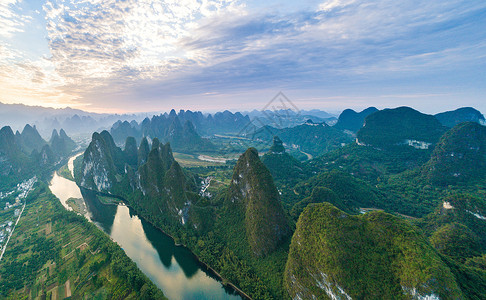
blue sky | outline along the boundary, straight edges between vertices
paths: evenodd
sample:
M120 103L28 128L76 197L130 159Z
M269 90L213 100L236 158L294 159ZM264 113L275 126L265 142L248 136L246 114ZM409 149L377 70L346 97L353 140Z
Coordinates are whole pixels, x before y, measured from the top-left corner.
M242 110L260 109L281 90L301 109L318 108L330 111L338 111L349 107L357 109L373 106L381 108L408 105L429 113L470 105L486 113L486 2L453 0L407 1L378 0L266 1L196 0L149 1L133 0L2 0L0 10L0 102L33 104L56 107L69 106L95 112L126 112L167 110L171 108L212 111L225 109Z

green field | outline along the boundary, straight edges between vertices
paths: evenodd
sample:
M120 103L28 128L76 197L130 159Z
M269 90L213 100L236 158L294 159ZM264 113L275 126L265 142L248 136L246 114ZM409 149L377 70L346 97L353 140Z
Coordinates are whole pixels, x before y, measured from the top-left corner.
M72 181L74 181L74 179L71 172L68 167L68 164L64 164L60 169L56 171L58 175Z
M84 218L73 212L66 211L44 183L39 185L28 197L24 213L13 234L3 259L0 264L0 298L13 299L62 299L69 297L76 299L157 299L164 298L162 292L142 273L117 244L111 241L105 234Z

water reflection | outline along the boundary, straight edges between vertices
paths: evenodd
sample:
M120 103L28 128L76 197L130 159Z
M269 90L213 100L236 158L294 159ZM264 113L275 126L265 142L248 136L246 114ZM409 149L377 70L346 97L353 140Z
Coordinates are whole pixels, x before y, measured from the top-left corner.
M70 198L82 198L80 190L74 182L64 178L60 176L55 172L49 186L53 194L57 196L60 200L61 204L68 210L72 210L66 202Z
M151 280L160 288L169 299L181 299L185 300L200 299L242 299L232 288L225 287L217 281L212 273L202 268L190 251L185 248L175 246L173 239L166 235L146 221L138 217L131 209L123 205L104 205L98 198L95 193L85 190L80 191L79 187L74 182L54 174L50 186L51 190L60 200L66 209L70 209L65 202L70 198L83 198L88 211L86 217L106 233L123 248L126 253ZM68 165L72 171L72 158Z
M114 221L117 210L117 205L105 205L100 202L95 192L82 188L81 189L81 193L86 205L87 209L90 213L90 217L93 222L104 231L109 235L111 235L112 226Z

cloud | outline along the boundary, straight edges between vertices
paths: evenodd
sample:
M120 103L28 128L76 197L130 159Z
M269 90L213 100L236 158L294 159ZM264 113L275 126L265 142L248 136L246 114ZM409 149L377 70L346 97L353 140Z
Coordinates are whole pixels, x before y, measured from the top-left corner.
M249 9L242 1L220 0L168 0L159 2L130 0L121 1L111 0L47 0L44 9L50 56L34 60L21 53L6 52L0 48L0 57L4 56L0 71L12 77L22 76L15 86L30 83L38 93L43 86L50 93L58 92L73 104L91 103L93 108L114 108L129 104L135 99L154 106L163 99L176 99L203 96L208 94L229 96L249 91L276 90L334 89L345 86L415 85L424 85L432 80L447 86L470 84L464 82L480 73L475 69L484 64L486 31L477 29L486 27L486 4L482 1L450 0L446 1L338 0L329 0L305 9L283 13L274 11ZM0 5L0 12L11 11L18 0L9 0ZM9 25L11 35L23 27ZM10 16L8 21L22 22Z
M229 1L210 0L198 1L193 0L153 2L131 0L123 1L107 1L87 0L85 1L73 1L68 5L62 3L65 1L48 1L44 6L47 16L47 27L52 60L60 74L67 79L71 87L83 89L87 82L91 86L102 85L114 78L119 79L123 78L127 82L139 79L161 78L185 65L195 63L196 55L190 51L178 47L177 41L190 33L189 29L198 19L211 16L233 8L233 4Z
M31 17L19 15L16 11L16 5L22 1L20 0L3 0L0 3L0 37L10 37L17 32L22 32L25 24Z

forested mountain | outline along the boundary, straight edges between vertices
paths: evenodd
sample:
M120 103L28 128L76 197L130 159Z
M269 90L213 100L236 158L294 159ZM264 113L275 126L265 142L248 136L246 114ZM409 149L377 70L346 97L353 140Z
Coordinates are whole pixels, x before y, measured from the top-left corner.
M311 120L307 120L304 124L288 128L277 128L269 126L265 126L257 131L252 138L263 140L271 140L273 136L278 136L289 149L297 149L313 156L318 156L339 148L353 140L352 136L341 131L324 123L315 123Z
M274 251L282 240L288 236L290 229L287 223L286 217L281 205L278 191L273 182L272 176L268 170L258 157L258 153L255 149L250 148L240 157L234 169L233 177L229 189L228 193L224 201L225 219L231 214L231 220L235 227L232 231L242 230L246 231L246 239L253 253L257 256L264 256Z
M117 143L123 142L128 136L132 136L139 140L142 136L147 136L152 138L156 137L163 141L168 140L173 146L175 150L180 145L175 145L173 140L170 140L170 135L175 136L177 144L177 139L185 139L196 138L195 134L200 135L207 135L229 133L237 133L250 123L249 116L244 116L238 112L233 114L229 111L219 112L212 115L211 114L205 115L200 112L193 112L189 110L186 111L182 110L177 114L175 110L171 110L170 113L166 113L150 118L145 118L140 124L134 121L130 122L116 122L112 127L110 131ZM200 138L196 141L191 142L197 144L201 143ZM209 147L206 141L205 147Z
M20 134L16 132L17 141L21 146L22 150L29 156L33 150L40 151L43 147L43 146L47 144L45 140L41 137L35 126L33 127L28 124L26 124L24 128Z
M393 109L387 109L376 112L366 117L364 126L357 132L357 141L359 144L371 146L378 148L388 148L401 145L408 145L413 147L426 149L437 142L446 129L434 116L421 113L409 107L401 107Z
M41 137L36 128L26 124L21 134L17 131L15 136L10 126L3 127L0 131L0 187L6 187L14 183L30 177L37 173L41 173L45 175L51 172L50 168L56 162L70 154L76 145L62 130L61 136L54 137L58 134L53 134L53 138L49 144Z
M12 130L9 126L4 126L0 131L0 174L3 176L14 175L18 175L24 171L24 169L27 165L27 156L21 151L21 147L18 143L16 138Z
M405 221L382 212L372 212L359 216L349 215L328 203L309 205L299 218L296 231L293 237L285 273L285 285L291 297L295 299L455 299L464 298L461 290L449 268L423 236Z
M347 109L342 112L339 117L337 122L334 126L335 128L343 130L347 130L356 133L364 125L364 121L367 116L379 110L374 107L370 107L358 113L351 109Z
M464 107L453 111L449 111L437 114L434 116L445 126L451 128L463 122L475 122L480 124L485 125L486 123L485 117L477 110L473 108L469 107Z
M430 160L424 167L424 174L430 182L441 185L454 184L460 182L472 182L475 180L484 178L486 174L486 127L472 122L467 122L457 125L442 136L434 151Z
M58 134L57 130L55 129L54 129L51 136L49 143L51 147L53 152L58 156L65 156L71 153L76 147L76 143L68 136L64 130L65 129L61 129Z
M133 148L133 138L128 138L124 151L114 145L108 132L95 133L91 142L85 153L80 169L75 172L77 182L84 188L124 198L134 209L152 223L170 234L210 262L216 262L210 265L233 282L247 288L246 292L255 295L283 295L281 284L285 260L280 258L285 255L284 248L292 232L287 217L280 203L279 193L274 184L271 174L259 158L255 149L250 149L243 154L235 166L231 183L220 195L211 199L202 197L196 192L198 188L193 174L183 170L173 157L170 144L161 144L156 137L149 148L148 139L143 139L137 151ZM270 273L265 266L279 256L279 262ZM121 153L119 168L112 157ZM233 269L238 265L248 265L244 269L238 270ZM260 280L268 283L268 287L259 285ZM208 253L208 247L216 247ZM196 243L196 237L202 241Z
M110 131L117 143L123 143L127 137L131 136L136 138L139 142L144 137L156 138L165 143L169 142L176 151L186 152L201 151L210 151L215 149L214 145L208 140L200 136L196 129L192 120L194 120L200 123L204 120L209 120L196 113L181 111L178 116L173 109L171 113L144 119L142 123L139 124L134 121L130 123L126 122L118 122L114 124ZM203 124L207 125L210 123L206 122ZM199 115L202 119L198 118Z
M308 172L304 167L304 165L298 160L288 153L286 151L282 141L277 135L273 139L273 143L269 151L262 156L261 160L269 170L276 181L283 181L287 182L290 181L295 183L304 178Z

